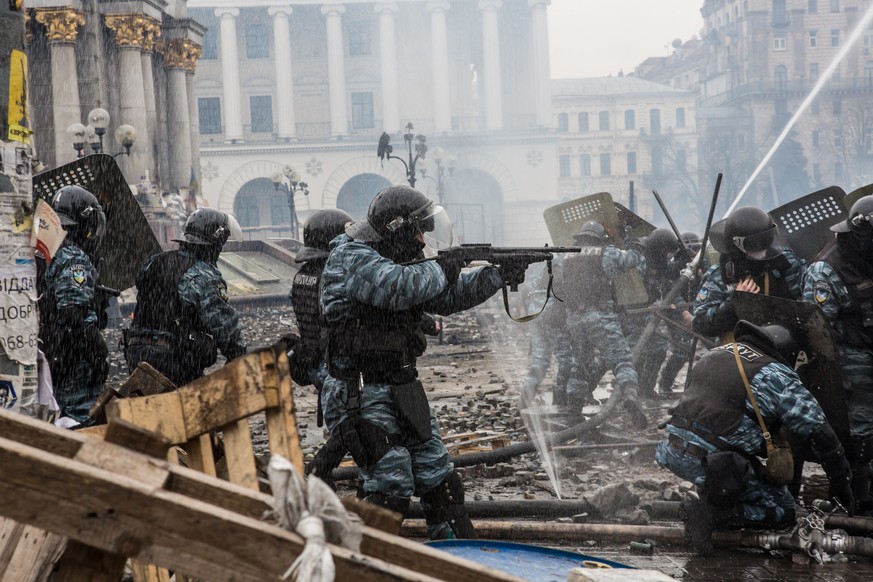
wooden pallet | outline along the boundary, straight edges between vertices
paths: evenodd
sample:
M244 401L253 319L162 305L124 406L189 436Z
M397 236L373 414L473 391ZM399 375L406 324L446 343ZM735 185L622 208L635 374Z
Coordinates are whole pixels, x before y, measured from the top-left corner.
M276 580L302 551L304 542L299 536L261 520L272 498L258 491L247 456L253 458L250 438L232 432L248 433L247 416L262 411L266 412L271 451L286 451L298 468L301 464L286 360L282 351L259 350L176 392L133 399L115 399L105 407L111 423L104 432L104 440L81 432L65 431L29 418L0 411L0 463L5 468L0 488L0 515L51 535L69 538L69 546L58 566L59 582L117 580L126 559L135 559L138 579L167 580L167 572L212 581ZM366 526L360 554L332 546L338 580L356 580L521 582L518 578ZM202 444L200 436L223 426L231 483L207 474L212 448ZM178 466L165 459L171 443L191 443L204 472ZM0 545L0 557L22 553L23 528L17 544ZM10 563L0 563L0 572L8 572Z

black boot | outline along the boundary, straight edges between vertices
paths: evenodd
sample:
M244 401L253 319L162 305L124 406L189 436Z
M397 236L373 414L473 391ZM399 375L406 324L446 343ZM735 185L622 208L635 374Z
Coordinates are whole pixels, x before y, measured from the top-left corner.
M680 516L685 525L685 540L700 555L710 555L713 551L713 547L711 537L716 525L709 505L702 501L685 501L680 504Z
M346 453L346 450L340 438L332 435L328 440L317 452L311 463L306 466L305 471L305 475L314 475L323 481L336 492L336 485L333 479L332 474L333 469L337 468L342 461Z

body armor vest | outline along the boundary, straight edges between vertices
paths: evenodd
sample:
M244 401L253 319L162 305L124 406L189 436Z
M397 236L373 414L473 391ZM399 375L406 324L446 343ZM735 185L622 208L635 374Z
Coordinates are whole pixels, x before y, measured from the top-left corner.
M320 335L319 284L325 264L325 260L313 260L305 263L294 277L291 290L291 299L301 339L301 344L299 348L299 355L301 363L308 368L316 367L321 360Z
M844 327L845 343L852 346L869 349L873 346L873 265L849 253L843 253L838 242L823 250L818 259L832 266L840 277L848 292L852 306L841 313L840 319Z
M580 309L591 308L605 305L611 297L611 290L602 265L604 247L600 246L583 246L580 253L564 260L558 283L556 287L569 308Z
M748 397L745 385L739 372L733 350L733 343L715 348L706 354L694 365L689 386L673 410L669 424L692 431L712 444L718 446L715 438L727 436L737 429L746 412L745 403ZM739 353L746 375L750 382L763 367L777 361L756 347L743 343L739 343Z
M168 332L173 334L179 339L185 337L195 324L183 310L178 291L179 282L184 274L198 262L197 258L182 255L178 250L164 252L153 260L143 274L138 287L137 302L134 315L134 323L137 327Z
M733 285L750 276L761 290L761 294L780 298L793 299L786 279L786 275L791 266L787 258L783 255L764 261L737 260L730 257L726 254L722 254L720 258L720 269L723 281L727 285ZM774 276L774 271L778 271L780 276Z
M427 341L421 326L423 311L420 307L404 311L394 312L359 304L355 309L356 318L322 329L322 336L328 362L332 375L336 375L333 365L335 357L347 359L354 373L360 372L381 375L397 371L403 368L414 367L415 361L426 349ZM349 375L347 369L343 375Z

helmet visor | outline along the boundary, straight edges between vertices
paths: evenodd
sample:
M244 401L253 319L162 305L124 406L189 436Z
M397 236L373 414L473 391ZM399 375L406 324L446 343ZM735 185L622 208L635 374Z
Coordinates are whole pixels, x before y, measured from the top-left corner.
M416 212L417 216L411 217L415 222L422 233L427 246L436 251L446 249L451 247L453 239L452 223L445 209L439 205L430 204L421 210Z
M747 236L736 236L732 238L732 242L748 257L754 260L762 260L768 256L767 252L770 248L775 240L777 229L775 224L764 231Z
M227 214L227 221L226 226L229 230L229 240L240 241L244 240L243 232L238 222L233 215Z

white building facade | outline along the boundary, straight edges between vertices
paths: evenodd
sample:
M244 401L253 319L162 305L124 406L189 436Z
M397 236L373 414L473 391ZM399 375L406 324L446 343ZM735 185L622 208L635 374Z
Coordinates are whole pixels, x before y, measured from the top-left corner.
M541 210L558 202L556 139L551 108L546 11L550 0L396 0L392 2L346 1L269 1L191 0L188 14L207 28L193 86L197 101L196 129L200 139L201 188L209 205L234 214L252 238L290 236L288 194L275 188L270 176L291 166L309 186L309 196L297 193L294 202L301 221L317 208L340 208L361 219L373 195L386 185L408 183L404 164L396 160L380 161L375 150L382 131L389 133L395 155L408 159L403 133L408 124L427 139L429 154L416 164L416 187L445 203L454 221L458 242L492 242L502 244L540 244L548 240ZM445 157L437 165L434 153L438 145Z

